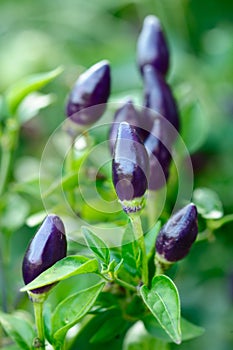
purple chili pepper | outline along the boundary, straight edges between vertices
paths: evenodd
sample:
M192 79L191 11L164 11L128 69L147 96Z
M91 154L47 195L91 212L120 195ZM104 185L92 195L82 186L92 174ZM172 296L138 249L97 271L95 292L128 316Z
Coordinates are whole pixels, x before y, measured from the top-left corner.
M142 30L138 38L137 47L137 62L143 76L144 73L144 68L147 64L151 66L163 75L166 75L169 67L169 52L166 40L163 32L161 26L159 19L152 15L150 15L145 18Z
M110 74L110 67L108 61L104 60L94 65L82 74L78 78L69 96L68 101L66 107L66 113L67 117L77 124L82 125L89 125L97 121L101 116L104 112L106 108L106 103L109 97L110 93L110 87L111 83Z
M164 126L166 132L169 136L167 137L173 140L176 138L176 132L170 127L169 129L169 123L171 123L178 132L180 128L178 109L176 103L169 86L164 79L162 75L151 66L148 65L144 67L144 93L145 99L144 103L145 107L149 108L154 111L158 113L162 116L161 119L165 117Z
M160 119L155 119L151 132L148 136L144 143L149 156L150 168L150 175L148 185L148 189L154 191L164 187L166 183L169 176L169 169L171 161L171 154L165 143L166 139L163 134L163 130L162 126L163 126Z
M188 253L191 247L197 236L198 232L197 215L197 211L196 207L192 202L180 210L170 218L166 224L162 227L157 237L156 244L156 254L157 258L163 262L175 262L185 257Z
M141 140L136 131L135 127L123 121L119 126L116 142L115 144L112 165L113 183L118 197L122 205L125 212L129 213L141 210L144 198L144 195L147 189L147 185L149 173L149 161L147 152Z
M44 271L66 256L67 252L67 244L64 226L62 221L57 215L49 214L45 219L37 232L34 237L29 244L25 254L22 267L23 277L25 284L28 284ZM32 290L31 292L37 294L41 294L46 292L54 285L52 284L46 286Z
M141 128L141 116L139 112L135 109L133 102L129 100L121 107L115 112L114 119L112 124L110 128L109 137L109 144L111 153L113 153L114 148L117 136L119 125L120 123L124 121L133 126L136 130L141 139L143 139L144 132Z

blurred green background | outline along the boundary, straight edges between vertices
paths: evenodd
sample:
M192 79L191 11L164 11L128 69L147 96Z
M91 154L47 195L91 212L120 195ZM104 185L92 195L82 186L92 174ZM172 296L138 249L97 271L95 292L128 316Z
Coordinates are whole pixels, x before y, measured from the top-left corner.
M64 70L60 77L46 87L43 91L54 94L54 103L22 127L20 146L17 152L17 160L28 155L39 161L45 142L50 134L64 119L64 106L66 97L77 76L86 68L102 59L109 59L112 69L112 99L117 100L126 95L135 95L139 104L142 85L135 61L136 42L144 17L150 13L159 17L163 26L169 43L171 54L171 66L168 79L174 90L183 119L188 114L189 125L184 127L182 133L192 155L195 179L195 187L208 187L216 191L223 202L225 213L233 213L233 0L130 0L91 0L41 1L19 0L0 0L0 93L4 92L11 83L28 74L46 71L62 65ZM231 350L233 346L233 228L231 222L216 232L216 239L212 244L205 242L196 244L188 258L179 265L176 280L181 296L184 317L206 328L206 333L200 338L171 348L193 349ZM15 291L22 284L19 268L25 245L31 235L30 229L25 225L22 229L17 231L13 239L12 256L12 267L19 285L14 285ZM190 112L191 101L195 99L200 103L200 109ZM40 208L42 204L34 202L34 208Z

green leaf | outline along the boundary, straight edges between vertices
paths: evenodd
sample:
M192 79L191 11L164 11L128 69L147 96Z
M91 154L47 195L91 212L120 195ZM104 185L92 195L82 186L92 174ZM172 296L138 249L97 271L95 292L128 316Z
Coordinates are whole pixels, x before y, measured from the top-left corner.
M121 315L120 314L119 308L115 309L110 309L100 313L92 318L86 323L85 322L83 326L80 330L77 336L73 342L70 350L75 350L79 349L92 350L106 349L117 350L122 350L122 346L124 337L126 330L119 328L120 335L115 338L111 340L101 344L101 348L99 343L90 343L90 339L97 333L101 325L110 320L114 317ZM106 293L102 293L101 295Z
M98 258L102 261L107 265L109 264L110 260L110 253L108 248L106 244L98 237L94 234L86 227L82 227L82 232L85 238L87 244L90 249L95 255Z
M59 192L62 188L63 191L67 191L72 190L76 187L78 186L78 181L77 170L74 172L72 172L59 179L54 181L48 189L46 189L46 191L42 193L42 197L45 198L52 194L53 193L58 190Z
M169 350L171 346L167 343L158 339L157 339L147 332L142 322L138 321L131 327L127 333L124 341L123 350L150 350L154 349L161 350Z
M5 231L9 232L13 232L20 228L25 222L27 216L29 212L29 205L25 199L19 195L18 194L10 193L5 198L1 215L0 222L1 228Z
M181 123L182 127L181 134L183 140L186 146L191 154L198 150L204 142L206 138L208 130L208 120L205 115L203 111L203 107L198 100L192 100L187 105L182 108L181 115Z
M107 342L118 336L118 334L122 332L125 327L126 329L127 323L121 316L116 316L111 318L110 318L100 325L100 327L96 333L94 334L90 340L90 343L102 343Z
M10 114L14 114L16 111L19 105L24 98L32 92L37 90L41 88L50 82L58 76L62 72L62 68L58 66L58 68L48 72L44 73L35 74L24 78L10 87L6 94L6 100Z
M138 267L140 264L140 250L138 244L139 243L135 240L133 231L131 225L128 225L124 233L122 241L122 253L123 263L125 268L130 274L134 276L138 275L139 271L138 272Z
M52 329L53 337L56 342L63 342L65 336L68 330L73 326L83 317L84 317L94 304L98 296L102 290L106 282L102 282L98 284L87 289L81 291L67 298L60 303L55 310L52 317Z
M217 194L217 193L210 189L206 188L197 188L193 193L193 201L197 207L198 212L203 218L208 219L218 219L222 217L223 215L223 207L222 203Z
M150 334L157 338L167 342L171 342L170 338L167 334L161 327L157 320L151 315L146 316L143 320L145 327ZM200 336L204 334L204 329L191 323L185 319L181 317L181 325L182 341L189 340Z
M155 244L156 238L160 230L161 226L161 222L159 220L151 229L149 232L147 232L144 238L145 242L146 250L147 255L151 255L155 250Z
M92 259L90 260L84 256L80 256L76 255L77 256L68 256L60 260L51 267L42 273L35 279L24 287L19 290L22 292L27 291L60 281L76 275L88 273L93 273L98 271L98 263L96 259Z
M44 94L37 92L32 92L34 93L30 93L27 97L26 96L20 105L18 111L20 122L22 124L28 121L34 117L38 114L40 110L48 106L52 103L54 102L54 95L50 94Z
M180 317L180 301L178 292L176 287L172 280L168 277L164 275L159 275L154 277L152 281L152 288L149 290L145 285L141 287L140 291L142 298L144 302L150 310L161 326L175 343L180 344L181 342Z
M14 342L21 348L25 350L31 350L32 348L33 339L37 336L36 335L32 325L26 319L22 318L22 314L21 316L12 314L12 315L1 312L0 313L0 322L2 326L5 331Z

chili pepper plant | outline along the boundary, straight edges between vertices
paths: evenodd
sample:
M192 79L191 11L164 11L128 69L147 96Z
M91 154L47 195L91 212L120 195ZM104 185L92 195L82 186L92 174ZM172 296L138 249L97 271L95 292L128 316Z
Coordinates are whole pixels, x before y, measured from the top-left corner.
M178 344L203 335L204 331L201 324L196 324L182 316L182 303L175 280L183 261L200 240L212 240L214 230L224 224L221 202L215 193L209 189L193 189L192 167L188 152L182 137L182 111L168 79L170 55L165 33L158 18L151 15L146 17L135 43L135 68L140 76L142 87L139 100L129 95L118 101L111 100L111 90L112 80L117 80L111 69L111 62L104 60L97 62L73 79L74 83L64 100L64 123L54 131L44 148L41 158L40 169L33 180L16 183L14 171L21 130L24 123L52 102L51 94L42 94L37 91L62 74L62 68L28 77L9 87L1 99L0 113L1 152L0 187L4 216L0 219L1 231L1 306L0 318L1 330L1 347L5 349L71 349L98 349L104 347L115 349L170 349L173 343ZM10 298L8 284L10 244L14 231L27 226L33 228L34 233L21 255L21 261L17 263L20 285L16 284L14 299ZM31 206L32 195L38 198L37 206Z

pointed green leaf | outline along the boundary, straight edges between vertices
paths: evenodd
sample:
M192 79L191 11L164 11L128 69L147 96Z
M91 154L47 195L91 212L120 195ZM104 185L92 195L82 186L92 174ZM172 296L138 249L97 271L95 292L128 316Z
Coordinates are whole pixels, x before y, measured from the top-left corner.
M217 193L210 189L206 188L197 188L193 193L193 201L197 207L198 213L202 215L205 219L218 219L222 217L223 215L223 206L221 201Z
M15 113L18 107L21 102L28 94L41 88L50 82L54 79L62 72L62 68L58 66L58 68L48 72L44 73L35 74L24 78L10 87L6 94L6 101L10 113L13 114Z
M110 253L108 248L104 242L98 237L94 234L86 227L82 227L82 232L85 238L87 244L90 249L91 250L92 250L96 257L100 259L102 261L107 265L109 264L110 260Z
M151 315L147 315L143 320L145 327L150 334L157 338L167 342L171 342L171 340L167 333L162 329L156 318ZM200 336L204 333L204 329L192 323L181 317L181 325L182 341L189 340Z
M32 325L25 319L19 316L12 314L12 315L1 312L0 313L0 323L5 331L14 342L21 348L25 350L31 350L32 346L33 340L36 336L35 332Z
M42 273L35 279L31 282L22 288L21 289L22 292L27 291L44 286L50 284L63 280L76 275L88 273L93 273L98 271L98 263L96 259L89 260L89 259L83 256L68 256L60 260L51 267Z
M180 344L181 340L180 319L180 301L178 292L176 287L172 280L168 277L164 275L157 275L152 281L152 288L149 290L145 285L141 287L140 291L142 298L144 302L150 310L161 326L175 343Z
M54 102L54 95L50 94L44 94L37 92L33 92L26 96L20 105L18 110L19 120L20 118L20 123L23 124L25 123L37 115L41 109L45 108Z
M124 233L122 243L122 253L123 263L125 268L130 274L134 276L138 275L139 271L138 271L140 264L140 250L138 244L139 243L135 240L133 231L131 225L129 227L128 225Z
M68 330L78 322L81 318L85 316L94 304L98 296L102 290L106 282L102 282L87 289L79 291L79 292L67 298L60 303L55 310L52 317L52 329L53 337L56 342L62 342Z

